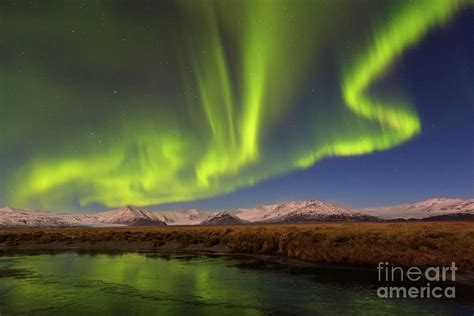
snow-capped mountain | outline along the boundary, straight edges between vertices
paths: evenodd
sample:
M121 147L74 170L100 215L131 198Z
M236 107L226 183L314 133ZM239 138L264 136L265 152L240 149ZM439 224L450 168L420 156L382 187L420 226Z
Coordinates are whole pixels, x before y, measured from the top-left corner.
M168 225L196 225L200 223L204 220L209 216L216 212L204 211L200 211L196 209L189 209L191 210L177 211L158 211L153 213Z
M36 211L7 208L0 209L0 227L38 226L52 226L56 227L71 226L161 226L166 224L160 217L149 211L141 210L128 206L123 208L115 210L92 214L70 213L59 214L35 212Z
M96 213L65 213L61 214L11 208L9 207L0 209L0 227L45 226L63 227L69 226L141 226L184 225L208 225L254 223L293 223L336 220L341 221L371 221L381 219L394 219L398 218L411 219L429 219L433 216L433 220L454 219L472 219L474 215L474 199L467 200L457 199L436 198L410 204L361 209L351 209L339 207L332 204L316 200L298 201L292 201L285 203L259 206L255 208L240 209L230 212L219 212L201 211L194 209L182 211L153 211L143 210L128 206L120 209Z
M117 224L121 224L129 226L163 226L167 224L154 213L146 210L142 210L134 208L130 206L127 206L120 209L109 211L103 212L96 214L97 222L100 223Z
M62 219L58 217L53 215L32 210L25 210L7 207L0 209L0 227L5 227L38 226L53 226L57 227L68 226Z
M359 209L360 212L384 219L389 219L402 218L407 219L411 218L420 219L436 216L452 214L459 214L463 213L470 214L474 214L474 199L465 200L461 199L433 198L412 204L408 204L369 208Z
M61 214L57 214L56 217L57 217L63 221L67 226L123 226L119 224L113 225L109 223L108 223L104 225L98 221L98 214L94 214L72 213L63 213Z
M153 211L139 209L129 206L118 209L96 213L50 213L28 210L9 208L0 209L0 227L39 226L52 226L56 227L69 226L90 226L94 227L109 226L151 226L174 225L196 225L200 223L215 212L201 211L194 209L179 211Z
M94 214L90 214L83 218L83 222L95 224L99 223L104 224L118 224L132 226L137 226L160 225L164 224L169 225L194 225L199 223L214 212L206 212L193 209L181 211L153 211L138 209L129 206L115 210L102 212ZM84 214L79 214L79 217L84 216Z
M248 223L248 222L226 212L219 212L214 214L213 214L200 223L200 225L228 225L243 224Z
M261 206L256 208L244 209L239 209L235 211L235 215L239 218L251 222L282 223L309 222L313 221L334 220L376 220L376 218L365 214L348 209L339 207L332 204L316 200L308 200L304 201L292 201L285 203Z

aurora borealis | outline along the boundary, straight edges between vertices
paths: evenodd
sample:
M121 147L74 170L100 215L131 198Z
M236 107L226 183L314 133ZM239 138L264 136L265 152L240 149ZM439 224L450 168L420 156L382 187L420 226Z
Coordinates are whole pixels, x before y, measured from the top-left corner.
M4 187L0 196L7 203L20 207L69 208L75 205L86 208L94 204L115 207L130 204L141 206L188 201L221 195L295 170L309 168L326 157L355 156L391 149L413 139L424 130L417 108L395 71L402 57L429 35L453 20L473 2L438 0L399 1L309 1L260 0L203 1L114 1L2 3L1 14L2 31L0 46L0 107L1 111L0 158Z

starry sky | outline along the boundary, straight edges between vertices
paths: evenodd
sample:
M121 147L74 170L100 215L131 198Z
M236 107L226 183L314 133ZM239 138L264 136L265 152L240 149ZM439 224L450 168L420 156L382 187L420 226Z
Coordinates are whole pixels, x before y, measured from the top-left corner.
M356 207L409 202L436 196L470 198L474 197L474 88L474 8L472 1L425 0L375 1L320 0L78 1L0 1L0 205L57 210L96 210L129 204L152 209L178 209L182 208L227 209L295 199L320 199Z

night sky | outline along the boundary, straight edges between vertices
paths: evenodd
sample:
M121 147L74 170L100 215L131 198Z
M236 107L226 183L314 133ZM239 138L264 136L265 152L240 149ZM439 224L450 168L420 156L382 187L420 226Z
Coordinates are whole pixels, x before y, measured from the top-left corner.
M321 199L355 207L412 202L434 196L472 198L474 194L474 8L469 1L432 0L416 1L349 1L239 0L217 1L0 1L0 205L55 210L94 210L131 205L156 209L188 208L225 209L296 199Z

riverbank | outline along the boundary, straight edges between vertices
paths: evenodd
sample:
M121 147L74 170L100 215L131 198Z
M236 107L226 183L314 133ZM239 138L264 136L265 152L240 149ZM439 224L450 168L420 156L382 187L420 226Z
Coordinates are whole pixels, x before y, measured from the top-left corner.
M454 261L461 272L474 272L474 225L470 222L384 223L340 222L338 223L325 223L288 225L187 226L89 228L28 228L0 230L0 251L11 252L29 250L122 251L151 250L166 251L199 251L229 253L246 253L283 256L315 263L324 263L366 265L372 265L382 261L401 266L448 266Z

